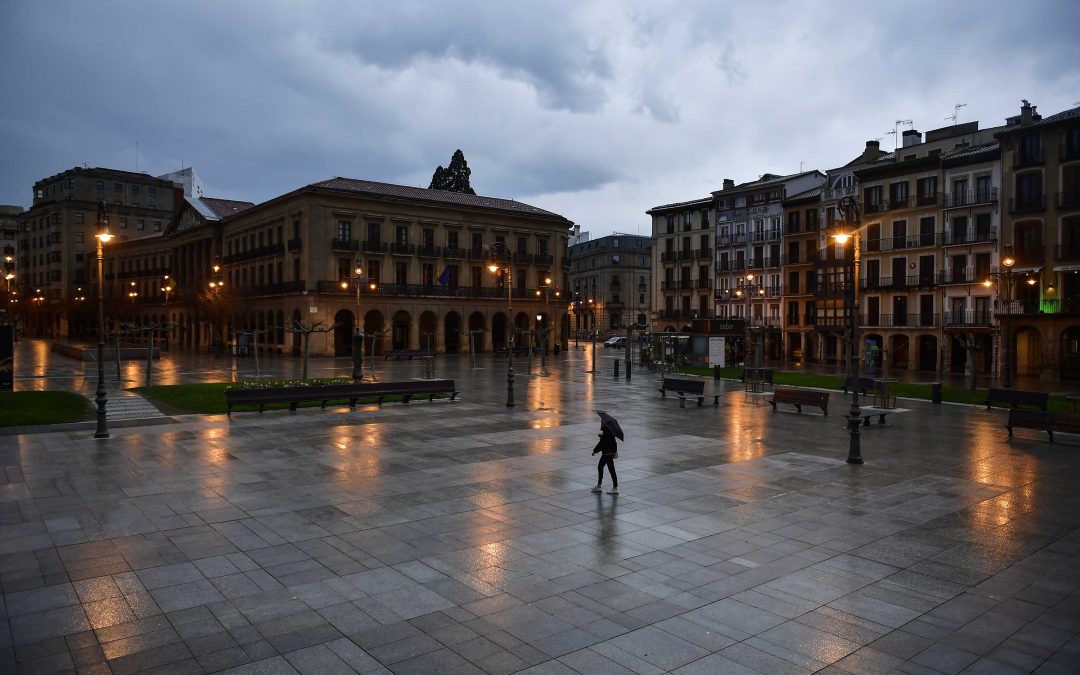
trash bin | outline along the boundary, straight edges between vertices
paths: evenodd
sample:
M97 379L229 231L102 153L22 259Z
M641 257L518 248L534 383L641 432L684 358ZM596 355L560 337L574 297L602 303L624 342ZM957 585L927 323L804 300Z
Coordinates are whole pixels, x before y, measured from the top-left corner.
M931 385L932 403L937 404L942 404L942 382L932 382Z
M717 380L721 379L721 368L719 365L715 365L713 369L713 378Z
M554 346L554 353L555 355L559 355L561 350L561 346L560 343L556 342Z

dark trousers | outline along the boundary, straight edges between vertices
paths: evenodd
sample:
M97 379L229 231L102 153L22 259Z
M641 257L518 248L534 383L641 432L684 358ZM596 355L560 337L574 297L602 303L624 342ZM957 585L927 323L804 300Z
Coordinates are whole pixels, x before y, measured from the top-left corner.
M601 454L601 455L598 465L598 485L602 484L604 467L606 465L611 476L613 484L613 487L618 488L618 482L614 464L614 455L612 454L607 455Z

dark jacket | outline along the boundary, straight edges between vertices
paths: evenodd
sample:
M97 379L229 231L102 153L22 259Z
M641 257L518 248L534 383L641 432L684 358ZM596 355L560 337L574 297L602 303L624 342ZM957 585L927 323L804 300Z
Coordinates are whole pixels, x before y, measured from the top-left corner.
M601 426L601 431L600 438L594 449L593 453L599 452L604 455L609 455L617 453L617 443L615 435L605 426Z

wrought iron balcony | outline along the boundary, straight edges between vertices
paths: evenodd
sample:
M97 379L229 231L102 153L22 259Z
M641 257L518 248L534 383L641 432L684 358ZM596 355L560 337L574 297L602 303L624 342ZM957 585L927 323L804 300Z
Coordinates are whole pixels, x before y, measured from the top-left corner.
M287 250L291 252L298 251L302 250L302 240L299 238L294 238L287 241Z
M383 253L387 252L388 248L388 243L376 240L366 240L362 242L362 249L364 252Z
M958 230L954 229L941 233L941 246L968 245L972 244L992 242L998 240L998 234L997 227L981 228L968 226L967 228Z
M1009 211L1012 213L1017 213L1041 211L1045 209L1045 194L1024 197L1010 198L1009 203Z
M937 313L883 314L868 314L859 316L859 326L871 328L877 327L884 328L935 328L938 324L938 317Z
M944 195L945 200L944 207L946 209L975 206L989 204L993 204L998 202L998 188L982 188L984 189L962 190L954 191Z
M994 315L992 311L988 310L965 310L953 312L948 311L944 313L944 327L989 327L993 325L994 321Z

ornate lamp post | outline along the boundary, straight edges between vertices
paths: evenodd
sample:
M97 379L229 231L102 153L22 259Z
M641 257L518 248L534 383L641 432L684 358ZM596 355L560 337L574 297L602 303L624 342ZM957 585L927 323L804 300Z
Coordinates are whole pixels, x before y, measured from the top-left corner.
M858 351L859 338L858 329L858 298L857 294L858 282L858 268L860 253L859 231L861 226L861 220L858 206L854 199L849 196L840 200L838 207L852 231L833 235L836 242L844 246L850 238L853 243L853 248L846 297L848 313L848 348L849 368L852 378L852 399L848 417L849 443L849 454L846 462L852 464L862 464L860 428L862 424L858 382L860 370L860 361Z
M507 292L508 310L507 324L505 328L507 355L507 392L506 407L515 407L513 385L514 381L513 360L513 350L512 281L512 259L503 242L494 242L489 250L492 261L487 268L493 273L503 272ZM501 260L502 264L495 262Z
M363 275L363 270L358 257L353 268L353 275L345 278L340 283L342 290L348 290L350 282L355 287L357 311L356 309L357 320L354 333L352 337L353 367L352 378L357 381L363 381L363 342L366 334L361 330L361 315L360 311L361 297L361 289L366 284L372 292L376 290L377 284Z
M550 310L550 296L553 291L556 298L560 297L561 291L556 287L551 286L553 280L549 277L545 277L544 284L537 289L536 293L539 297L542 293L545 304L545 311L543 315L546 322L542 328L543 341L541 354L542 360L541 367L542 375L546 376L549 374L546 368L546 355L548 347L548 339L550 332L551 319ZM541 320L538 314L537 321L538 328L541 326Z
M1013 268L1016 262L1015 258L1007 253L1000 262L1005 269L1005 310L1006 316L1005 320L1004 369L1003 386L1010 389L1013 385L1012 364L1011 316L1012 312L1011 297Z
M165 301L164 303L166 307L168 304L170 294L173 292L174 288L173 282L169 275L164 275L163 282L164 285L160 288L165 297Z
M220 276L221 265L215 264L212 267L212 274L211 279L208 283L210 301L215 305L214 309L213 324L211 327L211 342L216 355L222 355L224 346L219 333L217 304L221 294L224 290L225 285Z
M105 388L104 365L105 332L104 319L104 285L103 262L103 246L113 238L109 228L108 219L105 213L105 204L102 200L99 204L96 240L97 265L98 333L97 366L97 385L95 401L97 406L97 426L93 438L98 439L105 439L111 437L107 427L106 412L107 397Z

